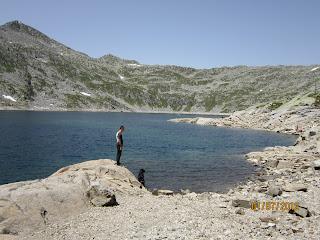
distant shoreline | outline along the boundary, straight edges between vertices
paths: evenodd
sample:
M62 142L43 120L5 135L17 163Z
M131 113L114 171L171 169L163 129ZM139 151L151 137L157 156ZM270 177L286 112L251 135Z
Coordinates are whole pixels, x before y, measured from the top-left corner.
M74 110L72 109L45 109L41 108L37 109L34 108L30 109L6 108L0 107L0 112L3 111L12 111L12 112L16 111L20 111L41 112L96 112L117 113L137 113L158 114L173 114L194 115L198 115L219 116L229 116L232 114L230 113L225 113L205 112L189 112L163 111L143 111L145 110L137 111L117 110L109 110L89 109Z

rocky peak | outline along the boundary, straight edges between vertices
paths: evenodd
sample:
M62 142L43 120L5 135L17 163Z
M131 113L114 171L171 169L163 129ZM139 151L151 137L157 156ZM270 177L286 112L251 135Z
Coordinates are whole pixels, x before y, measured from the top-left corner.
M115 65L130 64L139 64L139 62L134 60L131 60L123 59L111 54L106 54L108 55L105 55L99 58L98 60L111 65Z
M28 26L22 23L22 22L18 20L16 20L8 22L3 25L2 26L2 27L14 29L20 29L22 27L26 27Z
M26 34L32 36L32 37L47 41L48 42L52 42L53 40L46 35L32 27L27 25L20 21L16 20L3 24L5 25L0 26L0 29L7 31L12 31Z

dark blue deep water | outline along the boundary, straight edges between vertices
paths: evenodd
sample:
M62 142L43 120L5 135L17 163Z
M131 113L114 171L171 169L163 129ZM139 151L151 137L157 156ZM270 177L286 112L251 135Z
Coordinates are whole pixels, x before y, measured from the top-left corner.
M186 116L171 114L113 113L69 112L48 112L0 111L0 184L46 177L64 166L87 160L106 158L115 159L115 134L120 124L125 125L124 142L125 146L122 159L122 163L136 175L141 167L146 170L145 179L148 188L163 188L177 190L187 188L197 192L206 191L223 191L246 179L254 170L253 166L244 160L244 154L253 151L269 146L284 145L292 145L296 137L286 135L262 131L203 126L168 122L167 119Z

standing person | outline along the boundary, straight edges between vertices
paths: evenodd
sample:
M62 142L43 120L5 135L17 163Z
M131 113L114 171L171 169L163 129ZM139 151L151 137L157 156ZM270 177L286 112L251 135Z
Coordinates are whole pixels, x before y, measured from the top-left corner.
M116 157L117 165L120 165L120 158L122 153L123 147L123 137L122 135L124 131L124 126L120 126L120 127L116 134L116 143L117 153Z

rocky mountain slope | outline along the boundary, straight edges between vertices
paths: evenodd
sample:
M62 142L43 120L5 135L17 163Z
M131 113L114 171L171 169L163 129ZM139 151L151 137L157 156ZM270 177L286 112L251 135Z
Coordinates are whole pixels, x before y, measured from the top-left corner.
M0 26L0 109L66 110L92 110L139 111L143 110L166 111L191 111L232 112L236 110L241 110L253 105L264 105L268 104L272 107L277 107L296 97L314 101L314 78L320 76L320 71L310 72L314 66L276 66L254 67L241 66L206 69L198 69L174 66L150 65L145 65L133 60L125 60L112 55L107 55L100 58L93 58L72 49L50 38L37 30L18 21L13 21Z

